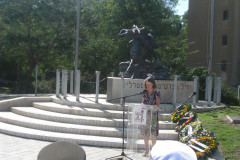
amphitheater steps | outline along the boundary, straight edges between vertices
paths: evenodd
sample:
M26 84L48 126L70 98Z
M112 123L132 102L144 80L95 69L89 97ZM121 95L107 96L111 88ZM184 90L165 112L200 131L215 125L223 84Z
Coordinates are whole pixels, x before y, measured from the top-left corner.
M43 110L55 112L60 113L77 115L86 116L96 117L113 118L113 117L116 118L121 119L123 114L122 111L110 110L103 109L97 108L98 109L86 107L80 107L65 105L63 105L51 102L47 102L35 103L37 102L33 103L33 107ZM127 114L125 114L125 118L127 118Z
M54 98L52 102L33 102L32 106L12 107L10 112L0 112L0 132L3 133L26 138L31 138L39 140L54 141L60 141L62 140L73 141L80 144L97 146L114 147L121 147L122 141L123 130L122 128L123 122L122 118L123 114L122 110L123 106L116 104L107 103L107 105L95 103L78 103ZM166 105L161 105L162 112L159 113L159 133L158 140L177 140L177 134L174 129L175 128L175 124L169 122L171 116L169 112L173 109ZM127 143L127 122L128 124L127 115L127 111L126 110L125 118L125 143ZM143 145L143 140L141 140L139 145ZM125 110L128 108L127 105Z
M67 133L63 133L46 131L23 127L0 122L0 132L3 133L16 136L25 138L29 138L38 140L51 141L67 141L74 142L79 144L97 146L111 147L115 147L120 148L122 143L122 139L121 138L109 137L104 137L88 135L71 134Z
M94 126L65 123L43 120L39 119L31 118L13 113L11 112L0 112L0 121L6 123L23 127L41 130L54 132L67 133L77 134L88 135L101 136L112 137L116 137L121 138L122 136L122 128L104 127Z

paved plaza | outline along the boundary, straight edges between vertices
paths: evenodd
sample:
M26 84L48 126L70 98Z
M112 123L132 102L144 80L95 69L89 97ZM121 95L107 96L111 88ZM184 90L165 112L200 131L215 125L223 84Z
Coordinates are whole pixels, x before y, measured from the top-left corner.
M3 134L0 134L0 160L37 160L37 156L40 150L47 145L53 143L51 142L34 140L16 137ZM120 155L122 151L120 148L111 148L86 146L82 146L86 153L87 160L104 160L104 159L118 155ZM125 153L127 154L126 150Z
M8 135L0 133L0 160L37 160L37 156L40 150L47 145L52 143L53 142L41 141L35 140L22 138ZM95 147L92 146L82 146L86 153L87 160L104 160L107 158L119 155L122 153L122 149L118 148ZM215 156L214 154L213 158L209 158L209 160L222 160L224 159L219 151L216 151ZM123 151L128 155L129 154L128 150Z
M39 153L41 149L50 144L54 142L37 140L23 138L0 133L0 160L37 160L38 153ZM87 160L104 160L108 158L120 155L122 153L122 149L121 148L99 147L87 145L81 145L85 151L86 153ZM225 106L217 106L213 104L211 106L213 107L208 107L206 102L199 102L197 106L193 109L198 110L203 110L208 109L206 110L216 109L224 107ZM223 157L219 151L216 151L214 156L211 158L208 159L210 160L221 160L225 159ZM125 149L125 153L130 157L132 158L131 151ZM133 158L133 159L139 160L139 158ZM139 153L138 156L141 156L141 153ZM83 101L88 99L81 99ZM101 98L99 103L101 103ZM106 103L106 101L103 102Z

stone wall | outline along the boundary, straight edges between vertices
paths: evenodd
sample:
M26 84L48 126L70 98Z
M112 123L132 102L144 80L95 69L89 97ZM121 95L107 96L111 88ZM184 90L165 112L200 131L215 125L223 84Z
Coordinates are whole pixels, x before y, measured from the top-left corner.
M107 100L116 99L111 101L114 102L119 102L120 100L115 98L117 98L121 97L121 87L123 90L123 96L128 96L132 95L137 94L144 90L144 80L142 79L136 79L124 78L124 82L122 86L122 82L121 78L115 77L108 77L107 84ZM174 81L172 80L156 80L157 86L157 87L160 91L161 95L161 103L168 104L172 104L173 102ZM193 82L191 81L178 81L177 84L177 103L181 103L182 102L190 96L193 92ZM142 96L138 95L137 96L133 96L129 97L126 98L126 102L140 103L141 101L141 97ZM192 99L188 100L191 101L191 100Z

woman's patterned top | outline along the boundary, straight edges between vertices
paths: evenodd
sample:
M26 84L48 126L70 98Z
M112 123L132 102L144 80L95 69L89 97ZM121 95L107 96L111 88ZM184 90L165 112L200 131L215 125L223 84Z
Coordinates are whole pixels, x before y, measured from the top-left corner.
M154 90L150 96L149 97L148 92L142 94L143 100L143 104L151 105L155 105L156 103L156 99L159 98L160 98L160 91L158 90Z

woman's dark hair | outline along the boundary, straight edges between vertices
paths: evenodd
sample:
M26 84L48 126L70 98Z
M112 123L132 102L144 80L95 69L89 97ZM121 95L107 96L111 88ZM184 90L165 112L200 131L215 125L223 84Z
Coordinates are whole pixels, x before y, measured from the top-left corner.
M153 77L147 77L144 81L144 89L147 89L146 84L146 82L149 82L153 84L153 88L156 89L157 87L155 80Z

